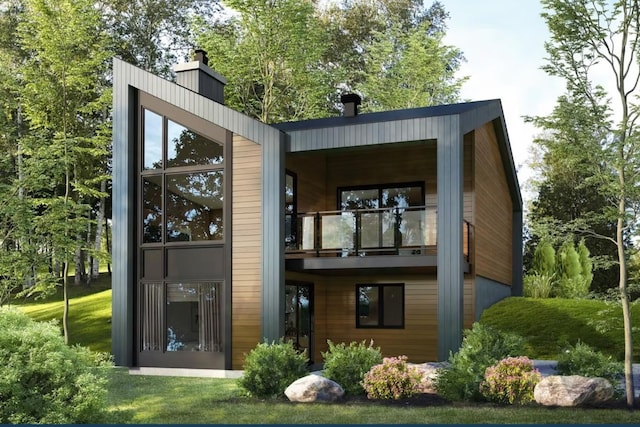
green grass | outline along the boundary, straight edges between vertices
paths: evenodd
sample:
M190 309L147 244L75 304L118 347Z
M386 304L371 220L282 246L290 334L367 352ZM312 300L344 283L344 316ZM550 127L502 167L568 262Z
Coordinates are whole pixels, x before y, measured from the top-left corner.
M111 300L110 277L106 274L102 274L100 278L92 283L90 287L73 285L73 277L68 278L70 282L69 289L69 321L70 343L83 345L94 351L111 352ZM57 320L62 328L63 302L62 291L59 287L55 294L41 300L25 299L11 302L34 319L40 321Z
M621 309L618 303L607 304L598 300L513 298L513 297L501 301L484 312L480 320L484 324L522 336L527 341L528 357L540 359L556 359L558 354L568 344L574 344L579 340L619 360L623 360L624 342L622 328L622 318ZM640 303L633 303L632 308L632 320L635 327L640 327ZM634 361L640 361L640 342L635 338L634 347Z
M314 423L331 424L341 424L456 423L487 423L491 424L524 423L594 424L637 423L637 414L624 410L547 408L538 406L516 407L498 406L489 404L467 405L456 404L426 407L391 405L364 402L325 404L294 404L283 400L261 400L243 396L235 380L141 376L130 376L125 369L115 368L110 375L109 408L113 413L113 423L171 423L176 424L195 423L310 424Z

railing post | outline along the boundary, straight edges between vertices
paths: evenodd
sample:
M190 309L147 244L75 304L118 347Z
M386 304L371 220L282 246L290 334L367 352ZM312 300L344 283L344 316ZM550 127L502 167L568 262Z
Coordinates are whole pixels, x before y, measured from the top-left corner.
M314 229L314 247L316 250L316 257L319 257L320 253L320 245L321 239L320 235L321 229L321 217L320 212L316 212L316 219Z
M355 210L355 235L352 237L355 239L354 244L355 257L359 255L359 243L361 232L361 218L359 210Z

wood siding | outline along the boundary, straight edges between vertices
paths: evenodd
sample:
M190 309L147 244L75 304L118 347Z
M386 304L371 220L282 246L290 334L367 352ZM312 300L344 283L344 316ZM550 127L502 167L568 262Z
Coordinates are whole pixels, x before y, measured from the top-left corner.
M513 206L493 125L490 121L475 131L475 264L475 274L509 285L512 285L512 248Z
M233 139L233 185L232 208L233 237L232 260L232 369L241 369L245 354L261 341L261 234L261 147L253 142L236 135Z
M314 283L314 342L315 346L314 357L315 362L323 361L321 353L328 350L327 340L337 343L343 342L348 343L374 340L374 346L380 346L384 357L407 355L411 362L419 363L437 360L437 279L435 275L396 275L330 276L317 276L287 272L287 279ZM383 284L386 283L405 283L405 325L404 329L364 328L356 328L356 302L355 285L360 284ZM470 277L465 277L464 301L465 311L465 328L470 327L474 320L473 315L472 281Z

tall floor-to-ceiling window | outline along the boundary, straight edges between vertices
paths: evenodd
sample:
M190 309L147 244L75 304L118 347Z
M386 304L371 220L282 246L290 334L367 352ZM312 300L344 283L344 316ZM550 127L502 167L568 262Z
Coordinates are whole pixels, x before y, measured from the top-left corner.
M149 95L140 93L139 113L138 176L138 244L139 250L137 304L138 321L137 342L139 365L144 366L224 367L225 337L225 285L228 281L229 234L228 169L231 152L230 136L227 131Z

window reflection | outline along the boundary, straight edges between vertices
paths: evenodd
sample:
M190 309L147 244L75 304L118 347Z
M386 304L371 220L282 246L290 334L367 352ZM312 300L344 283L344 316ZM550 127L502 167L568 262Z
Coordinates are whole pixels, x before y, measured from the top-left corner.
M144 110L144 128L143 151L143 161L144 169L157 169L162 168L162 125L163 117L149 110Z
M169 120L167 127L167 167L171 167L197 165L208 165L221 164L223 161L223 146L186 128L181 125Z
M161 242L162 238L162 176L148 176L143 179L143 202L142 211L143 243L152 243Z
M223 206L224 194L223 171L213 171L211 172L167 175L167 241L188 241L219 240L223 238Z

